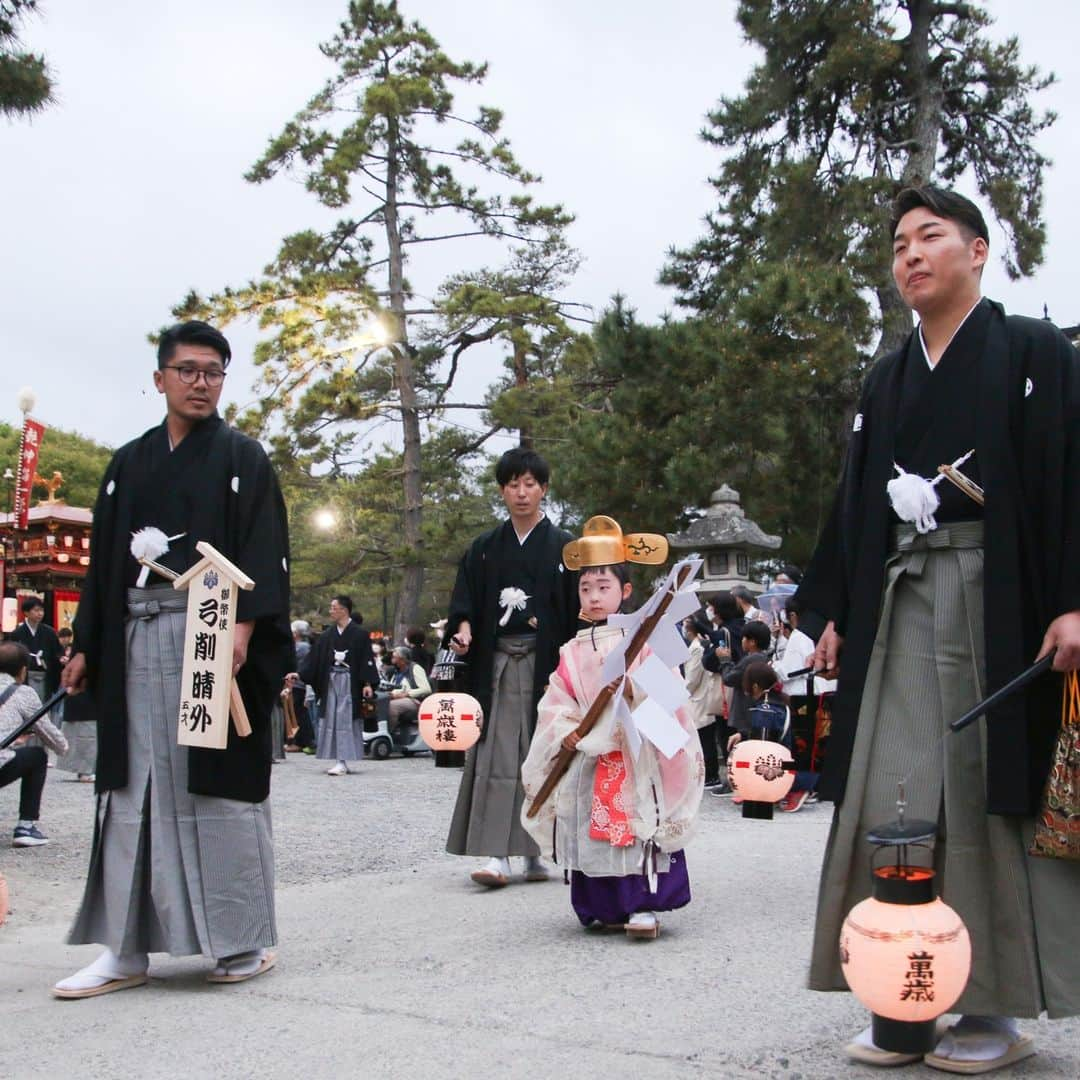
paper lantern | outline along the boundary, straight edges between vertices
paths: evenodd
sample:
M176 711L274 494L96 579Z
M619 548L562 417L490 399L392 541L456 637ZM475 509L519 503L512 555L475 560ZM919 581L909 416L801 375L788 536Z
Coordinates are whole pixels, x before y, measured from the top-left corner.
M792 753L782 743L757 739L741 740L728 755L728 779L734 791L743 798L743 816L748 818L771 819L773 815L773 806L791 791L795 777Z
M478 701L470 695L458 692L433 693L421 702L418 710L420 734L430 748L437 751L454 750L463 751L474 745L480 736L483 720L482 710Z
M873 1042L881 1049L902 1053L928 1053L936 1046L936 1018L949 1011L963 992L970 973L971 947L967 929L957 913L936 896L935 871L926 867L908 865L908 844L922 843L936 837L936 826L925 822L900 823L870 831L867 838L879 848L894 846L898 853L896 864L872 868L873 895L855 906L844 921L839 941L842 970L853 993L872 1013Z

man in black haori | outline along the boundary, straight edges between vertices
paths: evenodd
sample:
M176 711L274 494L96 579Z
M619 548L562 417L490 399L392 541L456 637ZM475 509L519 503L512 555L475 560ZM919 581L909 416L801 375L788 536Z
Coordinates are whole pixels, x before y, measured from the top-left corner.
M485 720L479 741L468 753L446 847L451 854L489 857L488 863L471 874L473 881L492 888L507 884L511 872L509 856L525 857L525 881L545 881L549 874L539 857L539 848L519 823L524 794L520 773L536 724L536 709L551 671L557 666L560 646L576 633L577 577L563 566L562 549L574 537L551 523L540 508L549 483L549 467L541 456L533 451L517 447L503 454L496 466L495 477L510 519L474 540L460 562L443 641L468 661L469 690L481 704Z
M98 708L97 811L88 878L69 944L103 943L107 949L92 964L53 987L58 997L82 998L144 984L150 952L213 957L217 963L208 981L236 983L272 968L276 938L270 809L271 709L293 654L288 621L289 586L287 525L284 503L271 465L260 444L229 427L216 412L231 348L220 332L202 322L187 322L162 334L153 381L168 406L165 422L118 450L107 468L95 508L90 565L74 628L76 652L65 667L62 683L74 690L88 682ZM133 533L150 529L167 542L156 561L165 571L180 575L201 558L195 543L205 540L256 582L253 590L237 592L233 672L253 730L243 739L231 728L224 751L176 745L188 598L164 577L143 568L131 552Z
M833 511L798 593L801 603L829 621L814 653L817 666L839 671L828 756L818 792L837 804L822 872L810 980L813 990L844 990L837 943L844 914L870 893L868 828L895 820L899 782L904 781L908 816L940 823L933 857L943 899L963 917L972 941L972 975L955 1009L963 1016L923 1060L939 1070L973 1073L990 1071L1034 1053L1033 1040L1018 1030L1015 1018L1080 1014L1080 864L1028 854L1061 714L1061 675L1046 675L959 734L948 733L946 725L1054 647L1056 672L1077 670L1080 660L1080 361L1066 338L1048 322L1011 316L981 295L980 279L989 252L987 227L975 204L952 192L926 187L902 191L892 209L893 273L900 294L921 319L905 346L879 360L865 382ZM879 1050L867 1030L847 1048L853 1059L889 1065L919 1058ZM962 471L985 490L985 506L939 476L938 466L962 461Z
M317 758L335 762L327 771L328 775L339 776L349 774L348 761L360 761L364 755L362 702L373 697L379 679L369 634L352 617L353 602L348 595L337 595L330 601L329 614L333 624L324 630L299 667L299 680L313 688L322 708L317 738Z
M21 605L24 618L12 633L11 639L25 646L30 656L27 681L43 701L55 693L59 685L61 668L60 659L62 651L56 631L44 621L45 610L43 601L37 596L25 598Z

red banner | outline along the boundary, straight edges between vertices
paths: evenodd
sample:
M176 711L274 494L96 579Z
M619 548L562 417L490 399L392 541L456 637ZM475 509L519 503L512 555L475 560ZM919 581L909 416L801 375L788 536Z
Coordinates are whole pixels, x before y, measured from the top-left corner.
M27 529L33 481L37 468L40 445L46 429L44 425L26 416L20 442L19 468L15 493L16 528Z

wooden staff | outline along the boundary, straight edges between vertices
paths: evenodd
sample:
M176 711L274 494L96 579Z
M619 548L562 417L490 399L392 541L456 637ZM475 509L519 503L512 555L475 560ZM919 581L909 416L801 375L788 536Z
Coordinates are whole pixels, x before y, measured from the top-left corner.
M669 590L661 600L655 611L642 621L632 637L625 654L626 667L631 665L666 612L676 594L691 574L691 566L684 566L679 574L673 590ZM550 772L525 815L530 819L535 817L543 804L566 773L576 752L562 746L555 758ZM580 738L585 737L594 728L622 681L620 677L602 688L574 732Z
M938 471L961 491L979 505L984 505L985 499L983 489L958 469L948 463L939 466Z
M234 727L239 736L246 737L252 735L252 729L241 694L234 678L230 678L230 712ZM170 569L147 558L141 558L137 560L143 565L148 567L158 575L169 580L175 581L181 575Z

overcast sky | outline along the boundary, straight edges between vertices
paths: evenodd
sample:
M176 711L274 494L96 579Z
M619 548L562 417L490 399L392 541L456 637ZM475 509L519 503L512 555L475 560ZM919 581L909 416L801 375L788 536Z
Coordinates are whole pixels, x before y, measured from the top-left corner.
M16 391L28 382L38 393L38 418L116 446L159 420L163 410L149 378L154 359L145 334L169 321L169 309L193 286L204 292L257 275L284 235L323 219L313 198L288 179L250 186L241 175L330 72L316 45L332 35L346 8L343 0L103 0L91 4L44 0L44 17L27 22L24 41L47 56L58 82L58 104L32 121L0 122L0 417L17 424ZM673 309L671 293L655 284L667 247L698 238L719 154L697 139L704 115L723 93L736 93L758 55L739 36L733 0L672 0L661 9L651 0L403 0L402 11L425 24L452 58L490 62L489 78L472 99L503 109L505 133L522 163L543 176L538 199L562 203L578 217L570 236L587 260L568 293L600 310L620 291L646 320ZM996 35L1019 34L1024 61L1056 72L1060 81L1037 102L1061 117L1039 146L1055 162L1046 183L1047 259L1035 278L1011 284L995 260L985 278L986 292L1017 314L1042 315L1044 302L1060 325L1080 322L1077 267L1069 262L1080 245L1074 181L1080 156L1075 52L1080 16L1076 0L991 1ZM222 401L250 402L254 370L248 362L252 333L230 329L237 353ZM494 254L477 247L415 282L422 293L451 271L481 265ZM481 385L496 373L480 370L471 375Z

